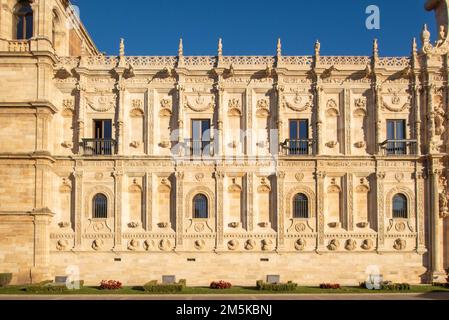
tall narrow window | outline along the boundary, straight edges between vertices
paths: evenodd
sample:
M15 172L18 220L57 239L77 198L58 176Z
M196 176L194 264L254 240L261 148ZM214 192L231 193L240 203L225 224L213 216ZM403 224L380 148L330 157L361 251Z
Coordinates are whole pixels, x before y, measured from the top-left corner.
M208 218L208 201L206 196L202 194L199 194L194 197L193 202L193 218L201 219L205 219Z
M94 120L94 137L95 139L93 145L93 151L95 155L112 155L113 145L114 141L112 139L112 120Z
M107 199L105 195L101 194L97 194L93 199L93 204L92 209L93 207L93 213L92 215L94 219L103 219L107 218L107 212L108 208Z
M15 11L16 33L16 39L21 40L25 40L29 39L33 37L33 11L29 1L20 1Z
M289 123L289 147L288 145L290 155L305 155L309 154L309 143L308 139L309 135L308 130L309 130L308 119L302 119L300 120L290 120Z
M387 120L387 155L393 155L397 154L399 155L406 154L407 148L405 140L406 138L406 120Z
M407 208L407 199L405 195L401 194L398 194L394 196L393 201L393 218L406 218L408 217Z
M307 218L309 217L308 206L308 200L307 196L301 193L302 194L299 194L295 195L293 202L293 217L296 218Z
M210 142L211 138L210 131L210 120L206 119L207 120L202 119L198 120L192 120L192 135L191 154L195 156L210 155Z

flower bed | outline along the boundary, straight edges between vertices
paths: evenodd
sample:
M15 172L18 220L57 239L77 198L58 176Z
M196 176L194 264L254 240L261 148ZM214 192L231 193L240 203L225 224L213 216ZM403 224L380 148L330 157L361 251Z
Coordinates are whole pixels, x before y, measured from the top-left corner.
M215 281L211 283L210 286L211 289L230 289L232 286L232 284L228 282L222 281L215 282Z
M100 289L103 290L115 290L120 289L122 288L122 284L120 281L112 280L102 280L100 284Z
M2 287L6 286L11 282L12 278L12 273L0 273L0 287Z
M341 289L341 288L340 284L338 284L324 283L319 285L320 289Z

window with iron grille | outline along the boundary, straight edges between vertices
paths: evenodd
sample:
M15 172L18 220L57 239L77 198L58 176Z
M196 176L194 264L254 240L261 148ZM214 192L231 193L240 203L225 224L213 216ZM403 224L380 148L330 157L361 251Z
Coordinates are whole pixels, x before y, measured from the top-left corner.
M406 218L408 217L407 208L407 199L405 195L401 194L398 194L394 196L393 201L393 218Z
M293 202L293 217L296 218L307 218L309 217L308 206L308 200L307 196L301 193L302 194L299 194L295 195Z
M108 206L107 202L107 198L105 195L101 194L97 194L93 199L93 213L92 215L94 219L103 219L107 218L107 210L108 210L107 206Z
M208 201L206 196L202 194L199 194L194 197L193 202L193 218L201 219L205 219L208 218Z

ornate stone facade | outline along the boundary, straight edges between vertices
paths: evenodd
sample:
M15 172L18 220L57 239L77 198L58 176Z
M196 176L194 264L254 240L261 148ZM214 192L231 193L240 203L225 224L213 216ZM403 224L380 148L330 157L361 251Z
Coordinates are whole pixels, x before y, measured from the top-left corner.
M448 68L447 21L437 14L439 25L443 26L438 42L432 46L428 29L424 28L422 50L413 40L411 57L380 57L378 41L374 41L372 57L320 56L320 43L315 44L314 56L283 56L280 40L275 56L225 56L221 39L216 57L184 56L182 40L176 57L126 57L124 40L120 41L120 56L101 56L82 26L54 34L55 25L73 19L66 0L32 1L36 28L32 39L15 41L11 29L16 1L0 0L0 69L4 75L0 80L0 272L14 272L14 283L34 282L65 274L68 267L76 266L85 282L95 284L104 279L117 279L129 284L140 284L170 274L186 279L190 285L205 285L222 277L234 284L249 285L271 273L304 284L334 282L353 285L365 280L367 267L377 264L386 280L416 283L439 281L448 265L448 189L447 185L448 153ZM194 141L195 121L207 120L210 128L207 140ZM404 136L394 139L388 134L392 120L404 121ZM292 119L305 121L307 136L292 137ZM103 217L95 216L95 195L102 194L107 204ZM110 136L98 137L97 120L111 120ZM200 216L194 202L197 195L204 196L206 216ZM308 204L297 214L296 195L303 195ZM396 195L401 195L407 204L397 217ZM446 1L435 1L437 13L448 7Z

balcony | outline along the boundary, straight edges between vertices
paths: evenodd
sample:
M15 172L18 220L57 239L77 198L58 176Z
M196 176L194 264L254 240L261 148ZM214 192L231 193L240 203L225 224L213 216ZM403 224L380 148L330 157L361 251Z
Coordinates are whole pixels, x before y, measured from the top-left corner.
M184 141L184 155L188 157L198 158L207 157L212 157L213 155L214 150L213 145L213 141L202 141L188 139Z
M310 155L314 152L313 151L314 140L308 139L287 139L284 143L280 144L283 150L283 155L293 156Z
M115 154L115 147L116 143L115 140L109 139L83 139L82 143L83 153L86 156L109 156Z
M385 155L390 156L416 155L417 153L417 141L415 140L386 140L380 145Z

